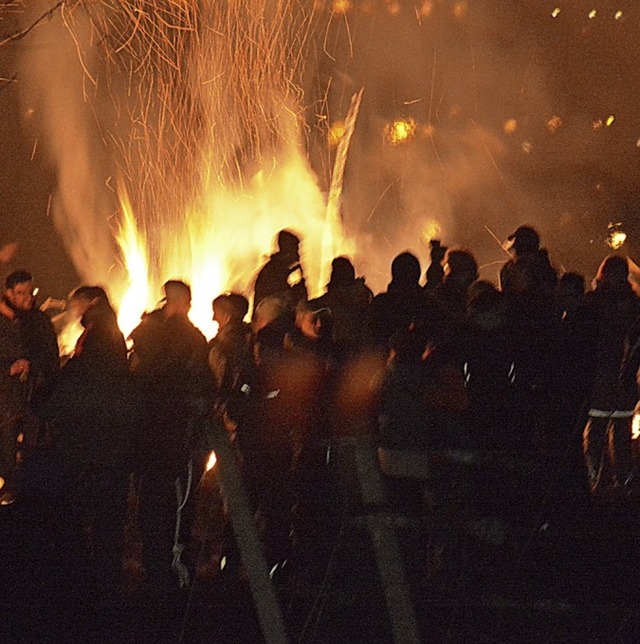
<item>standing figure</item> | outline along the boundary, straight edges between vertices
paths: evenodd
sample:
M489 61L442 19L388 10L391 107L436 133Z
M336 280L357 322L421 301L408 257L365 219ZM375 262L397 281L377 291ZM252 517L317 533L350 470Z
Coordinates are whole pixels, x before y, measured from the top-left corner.
M144 552L143 559L149 581L160 590L171 588L173 579L172 570L179 576L181 587L188 582L188 572L180 558L184 542L189 536L194 514L190 496L204 471L205 451L201 434L213 389L207 360L208 352L206 337L187 319L191 304L191 288L182 281L172 280L164 284L164 306L144 316L138 327L132 331L133 350L130 359L130 368L146 405L146 422L141 428L138 444L140 474L139 517Z
M128 370L126 346L122 332L118 328L116 315L103 288L96 286L81 286L72 293L70 307L79 316L84 330L71 357L63 367L46 406L46 417L53 431L49 457L59 474L55 492L65 503L65 515L73 520L73 527L84 535L84 553L92 578L92 588L100 594L117 592L121 581L124 534L134 432L142 419L140 401L133 390Z
M292 232L288 230L281 230L277 236L278 251L270 257L268 261L261 269L256 279L253 304L254 316L257 307L264 298L271 296L277 296L285 299L292 309L299 301L307 298L306 284L302 272L299 253L300 239Z
M15 314L3 298L0 302L0 505L8 505L16 501L13 480L16 468L16 458L17 438L20 431L20 424L27 412L27 381L30 365Z
M640 300L634 293L628 280L629 272L628 259L613 255L606 258L599 268L594 291L587 296L586 305L592 330L592 367L593 385L589 399L588 419L583 434L583 447L589 483L592 492L608 486L627 486L633 477L633 464L631 442L631 424L637 397L636 373L629 369L622 369L631 329L640 315Z

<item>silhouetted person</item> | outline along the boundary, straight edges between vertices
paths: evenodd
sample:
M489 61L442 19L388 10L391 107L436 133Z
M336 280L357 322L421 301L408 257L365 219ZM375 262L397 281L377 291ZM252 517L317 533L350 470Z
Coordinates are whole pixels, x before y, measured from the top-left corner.
M270 296L276 296L282 298L293 308L298 301L307 298L306 284L302 272L299 253L300 239L292 232L288 230L281 230L277 236L277 242L278 250L261 269L256 278L253 305L254 312L263 299ZM294 280L297 274L297 281Z
M473 446L483 450L512 450L520 447L520 438L512 427L511 410L513 399L514 356L515 348L513 335L509 326L502 294L492 283L480 279L469 287L465 324L461 336L459 352L462 358L464 373L469 400L469 431Z
M554 298L557 276L546 250L540 247L540 239L536 230L529 226L520 226L509 238L514 257L505 263L500 272L500 286L503 293L507 312L517 344L514 369L515 398L513 419L515 430L521 437L523 449L547 448L552 424L550 400L553 395L551 388L553 384L547 375L553 370L557 354L557 336L554 330Z
M46 416L52 429L52 443L46 455L57 471L56 497L62 497L66 504L66 511L76 523L83 536L85 555L90 566L92 589L101 595L117 592L120 583L129 479L132 468L133 450L135 432L143 418L142 409L128 373L126 344L105 291L99 286L81 286L72 294L70 306L80 317L84 331L72 356L63 367L46 407Z
M13 503L16 498L13 479L16 467L17 438L20 431L20 424L28 412L27 399L27 380L30 366L27 349L23 340L15 313L4 300L0 300L0 483L0 504L5 505Z
M478 278L478 266L474 256L469 250L455 248L447 250L443 262L444 274L442 282L431 291L431 298L437 308L437 314L439 319L440 335L445 336L452 340L459 331L465 319L469 288Z
M355 269L350 260L345 257L337 257L332 262L331 274L326 293L313 301L313 306L318 309L325 308L331 310L332 326L332 337L339 354L344 357L354 353L360 348L366 315L370 303L373 297L371 290L366 285L363 277L356 278Z
M403 252L394 258L391 267L391 279L386 292L376 295L373 299L368 310L365 331L365 338L368 346L387 354L389 341L396 332L408 329L411 323L421 328L429 325L430 320L427 297L419 283L421 272L420 264L417 258L411 252Z
M213 319L219 324L217 334L209 343L208 362L214 377L216 392L216 406L223 416L228 430L234 431L244 411L245 404L255 377L253 349L253 334L250 324L243 322L249 307L248 299L238 293L227 293L217 297L212 301Z
M640 301L635 295L629 282L629 268L627 258L613 255L606 258L599 268L594 291L587 296L587 307L594 334L593 371L593 385L589 398L588 420L584 429L583 440L584 453L591 490L595 491L608 486L626 486L631 480L633 472L631 441L631 422L638 397L635 373L625 373L626 378L621 378L621 368L631 329L640 314Z
M187 572L180 559L183 543L189 536L193 517L190 497L204 470L205 451L202 441L203 418L209 409L213 388L211 373L207 364L208 351L206 339L187 317L192 303L189 285L177 280L169 280L164 286L165 297L163 306L144 316L140 324L130 335L134 345L129 365L146 403L147 421L141 429L139 440L140 492L139 510L144 562L148 578L157 589L169 589L172 585L172 570L179 575L181 585L187 582Z

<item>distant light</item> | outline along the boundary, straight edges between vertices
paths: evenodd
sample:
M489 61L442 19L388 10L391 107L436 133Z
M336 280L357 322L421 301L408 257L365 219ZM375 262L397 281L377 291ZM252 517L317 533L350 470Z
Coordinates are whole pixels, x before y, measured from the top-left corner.
M607 119L605 123L607 127L610 127L613 123L615 121L615 117L614 115L610 115Z
M594 9L589 12L588 17L591 19L595 18L597 14L597 11Z
M348 12L352 7L350 0L334 0L332 4L332 8L335 13L341 13L343 14Z
M468 3L466 0L462 0L455 3L453 11L455 17L460 19L466 17L468 9Z
M528 141L524 141L521 146L521 150L522 149L524 153L529 154L533 149L533 148L532 144Z
M387 10L390 15L395 16L399 15L401 11L401 6L399 2L395 0L387 0Z
M563 125L563 119L559 116L555 115L548 120L546 125L549 132L554 133Z
M560 8L556 8L552 11L551 15L554 19L555 18L560 14Z
M637 440L640 436L640 416L638 413L634 413L632 421L632 425L631 434L632 440Z
M206 470L207 472L211 470L215 465L217 461L217 459L216 455L214 451L211 451L206 466Z
M510 134L514 133L517 129L518 126L517 121L515 118L511 118L506 120L503 126L503 130L506 134Z
M427 17L431 15L433 10L433 4L432 0L424 0L420 8L416 8L417 15L419 18L423 18Z
M594 130L598 130L602 128L603 126L603 121L601 119L595 120L592 125L592 127Z
M416 124L413 118L405 118L401 119L398 119L386 126L385 131L387 137L394 146L405 142L414 136L416 128Z
M614 15L614 19L616 20L620 20L623 16L623 12L621 11L617 11Z
M615 223L610 223L608 226L607 243L613 250L617 250L621 248L624 244L627 238L627 235L622 228L622 222Z

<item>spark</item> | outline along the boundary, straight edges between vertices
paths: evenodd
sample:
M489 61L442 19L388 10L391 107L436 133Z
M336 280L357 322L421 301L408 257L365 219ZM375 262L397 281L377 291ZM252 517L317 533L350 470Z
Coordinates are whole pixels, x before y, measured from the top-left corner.
M596 9L594 9L589 12L588 16L590 19L594 19L597 15L597 13Z
M615 121L615 117L614 115L610 115L607 119L605 123L607 127L610 127L613 123Z
M623 12L621 11L617 11L614 15L614 19L616 20L620 20L623 16Z
M554 19L555 18L559 15L561 11L559 7L558 9L557 7L552 11L551 15Z

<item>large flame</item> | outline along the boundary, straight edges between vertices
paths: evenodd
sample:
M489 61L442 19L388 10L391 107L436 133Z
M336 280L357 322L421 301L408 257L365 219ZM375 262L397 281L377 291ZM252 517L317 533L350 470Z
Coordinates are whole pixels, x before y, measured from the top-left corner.
M160 297L161 286L168 279L177 278L186 280L192 287L192 303L191 320L209 338L216 334L216 325L212 320L211 302L216 295L229 290L242 291L250 300L256 272L267 258L277 232L284 228L293 228L302 236L301 256L310 297L317 296L322 290L331 260L337 255L353 253L353 245L346 237L339 220L319 189L316 180L302 155L294 151L288 158L268 171L259 170L241 192L215 183L206 189L199 204L194 204L179 223L160 232L160 256L149 262L148 240L144 231L139 228L124 189L120 193L122 217L117 239L128 278L127 286L113 295L119 310L119 323L126 336L135 326L144 311L154 308Z

